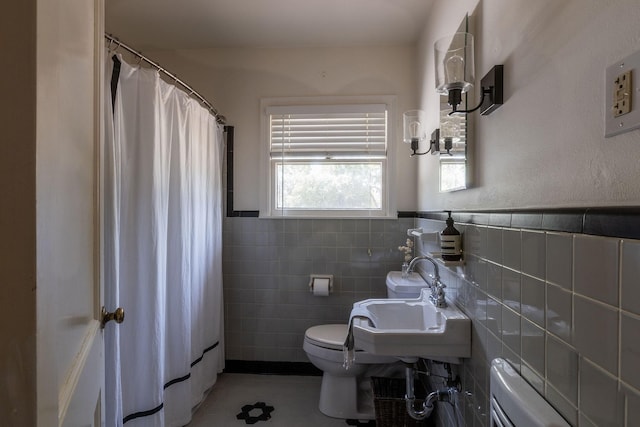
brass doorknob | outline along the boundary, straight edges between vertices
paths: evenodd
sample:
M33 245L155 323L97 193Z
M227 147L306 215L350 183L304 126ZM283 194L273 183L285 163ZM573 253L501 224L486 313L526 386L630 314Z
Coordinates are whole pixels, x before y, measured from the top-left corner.
M103 329L106 323L112 320L119 324L124 321L125 314L124 309L119 307L113 312L107 312L104 306L102 308L102 315L101 326Z

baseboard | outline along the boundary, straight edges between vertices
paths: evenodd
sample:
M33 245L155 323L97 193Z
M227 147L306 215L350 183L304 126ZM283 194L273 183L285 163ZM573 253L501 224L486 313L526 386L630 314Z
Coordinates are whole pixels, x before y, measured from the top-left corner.
M260 374L283 375L322 376L322 371L317 368L312 364L308 362L284 362L262 361L234 360L225 360L225 373L237 373Z

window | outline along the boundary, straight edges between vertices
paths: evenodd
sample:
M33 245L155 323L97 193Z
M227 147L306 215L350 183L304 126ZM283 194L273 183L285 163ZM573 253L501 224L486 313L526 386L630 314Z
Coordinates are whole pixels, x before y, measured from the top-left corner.
M269 106L265 109L268 152L268 206L262 211L265 216L329 217L388 216L389 206L388 176L389 130L389 109L386 103L374 104L365 104Z

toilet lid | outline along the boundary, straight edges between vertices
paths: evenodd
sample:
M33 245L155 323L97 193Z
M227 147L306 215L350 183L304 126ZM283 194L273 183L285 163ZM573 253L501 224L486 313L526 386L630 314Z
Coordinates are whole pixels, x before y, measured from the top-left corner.
M305 338L309 341L318 346L332 349L341 350L348 334L348 325L344 324L330 324L326 325L319 325L311 327L305 332Z

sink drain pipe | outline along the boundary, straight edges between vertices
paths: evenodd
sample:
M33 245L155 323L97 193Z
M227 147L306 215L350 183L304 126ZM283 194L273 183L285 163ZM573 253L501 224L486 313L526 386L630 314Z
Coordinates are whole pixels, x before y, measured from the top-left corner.
M416 410L414 404L415 400L414 383L414 369L411 367L405 367L406 381L406 391L405 400L407 413L415 420L423 420L431 415L435 402L441 401L448 402L453 402L455 394L458 390L452 387L442 390L437 390L430 393L423 402L421 410Z

